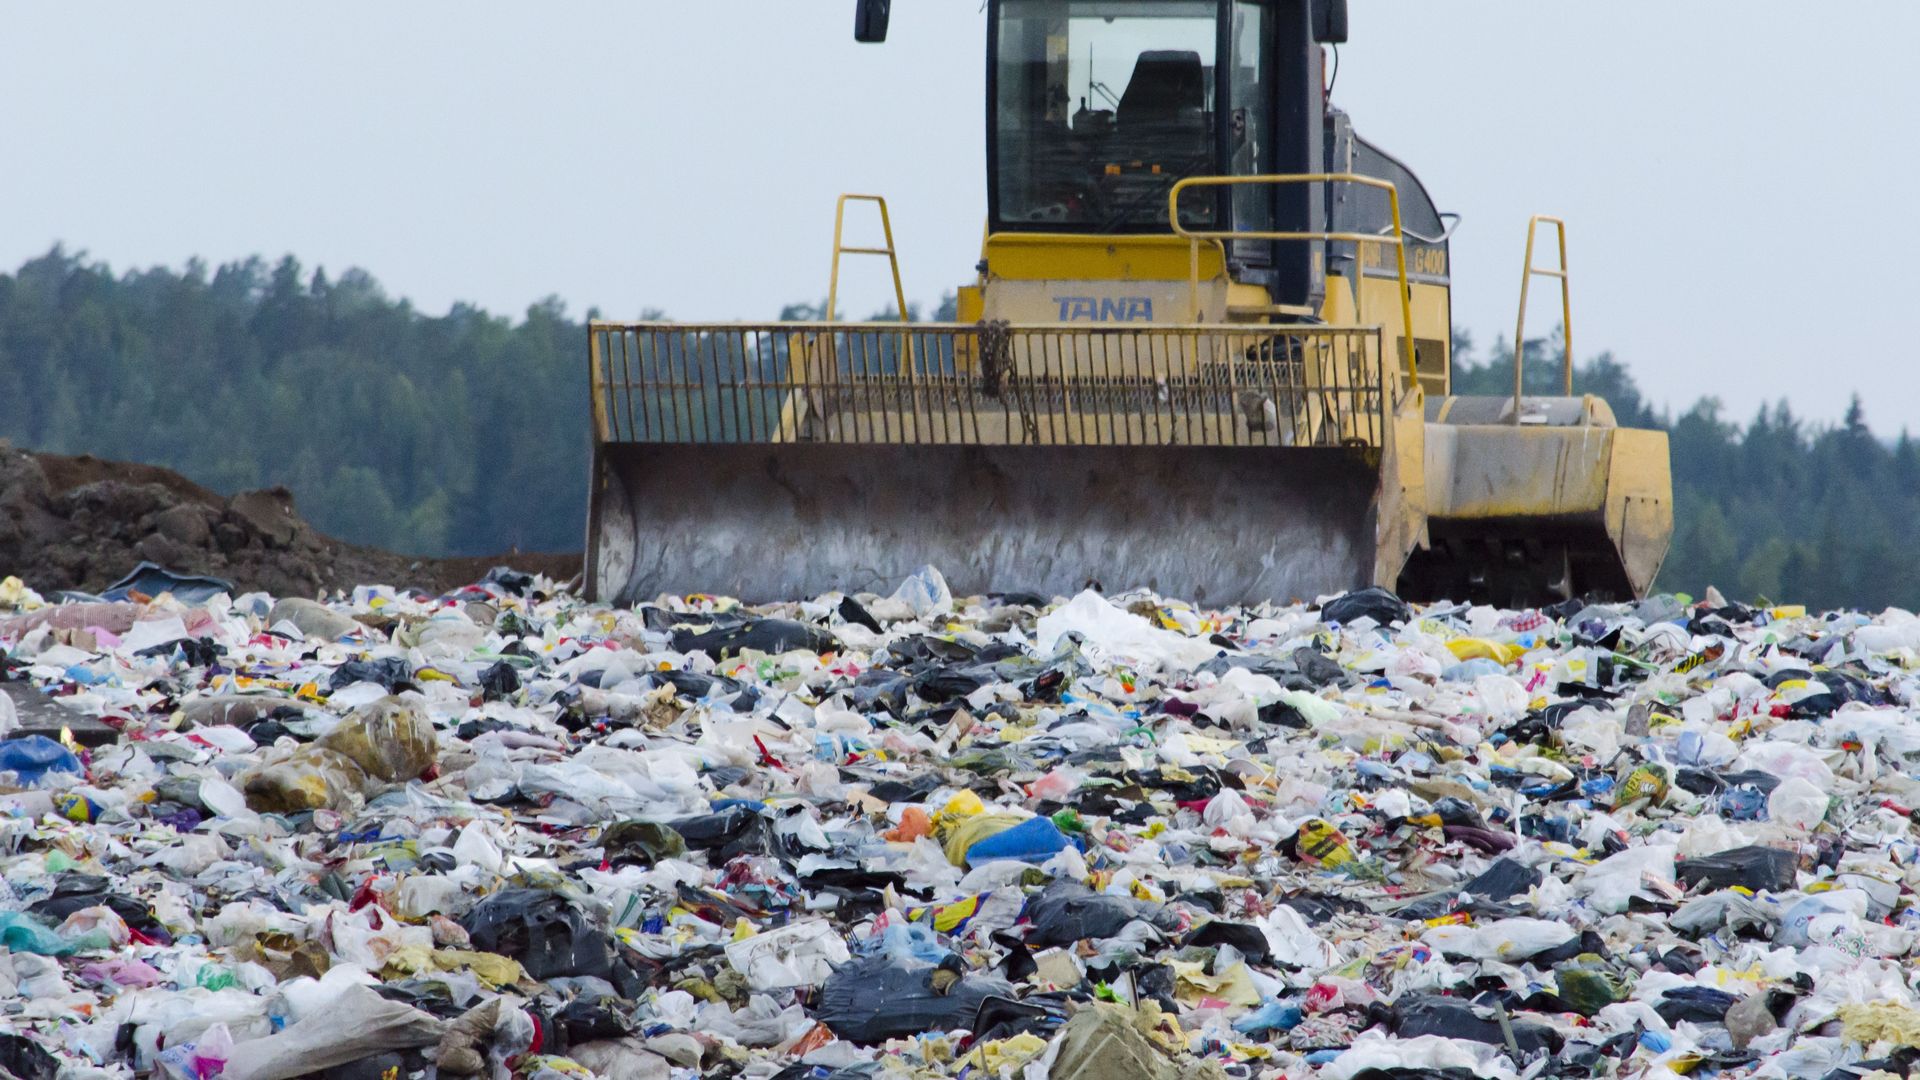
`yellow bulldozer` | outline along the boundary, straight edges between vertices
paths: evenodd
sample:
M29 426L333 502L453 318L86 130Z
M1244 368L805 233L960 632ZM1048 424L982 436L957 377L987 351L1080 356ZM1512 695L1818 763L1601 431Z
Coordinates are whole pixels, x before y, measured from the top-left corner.
M890 261L898 312L908 311L886 202L865 194L839 200L825 321L751 324L593 323L590 328L593 451L585 585L593 597L625 604L666 592L710 591L755 600L888 588L924 564L940 567L957 593L1146 588L1208 604L1304 598L1378 584L1410 598L1524 603L1643 596L1664 558L1673 525L1666 434L1620 427L1603 399L1572 394L1572 325L1564 223L1538 216L1528 225L1511 396L1453 396L1449 242L1455 225L1406 166L1364 139L1328 97L1325 49L1347 40L1346 0L987 0L987 206L982 256L950 322L833 322L842 255L875 254ZM1558 279L1565 343L1560 397L1523 393L1527 283ZM885 246L845 247L846 210L876 203ZM887 0L859 0L856 38L885 40Z

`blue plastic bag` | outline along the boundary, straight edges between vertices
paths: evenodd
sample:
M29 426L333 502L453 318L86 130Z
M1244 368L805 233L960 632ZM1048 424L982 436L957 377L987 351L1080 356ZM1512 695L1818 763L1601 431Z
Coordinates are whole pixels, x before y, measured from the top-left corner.
M1011 828L980 840L967 849L964 859L970 866L998 860L1014 860L1037 863L1043 863L1060 851L1071 845L1070 841L1048 817L1034 817Z
M35 734L0 742L0 772L15 774L21 786L33 786L41 783L49 772L61 772L78 774L83 771L80 761L56 740Z

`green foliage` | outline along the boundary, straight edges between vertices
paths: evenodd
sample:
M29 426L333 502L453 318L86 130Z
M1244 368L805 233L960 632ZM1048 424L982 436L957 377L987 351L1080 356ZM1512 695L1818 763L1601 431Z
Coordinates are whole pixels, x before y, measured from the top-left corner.
M321 530L348 540L423 554L578 549L583 533L588 443L584 329L555 297L536 303L517 324L463 304L435 318L387 296L365 271L305 273L295 260L246 260L209 271L202 262L114 275L107 266L57 248L0 279L0 368L8 382L0 397L0 435L26 447L164 464L220 492L284 483Z

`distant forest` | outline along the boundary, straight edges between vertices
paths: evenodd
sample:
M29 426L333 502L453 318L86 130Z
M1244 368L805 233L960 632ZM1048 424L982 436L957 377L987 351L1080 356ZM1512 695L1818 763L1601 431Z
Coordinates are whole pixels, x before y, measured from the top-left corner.
M343 539L418 554L481 554L509 550L577 550L582 542L589 438L584 322L551 296L515 320L462 304L437 317L387 295L372 276L354 268L333 279L290 258L112 273L106 265L57 248L0 280L0 437L29 448L162 464L220 492L284 484L319 528ZM1904 431L1893 441L1872 434L1858 400L1839 425L1808 424L1781 402L1740 423L1707 396L1677 416L1649 409L1624 365L1605 352L1578 365L1576 390L1605 395L1622 423L1671 432L1677 508L1676 542L1659 579L1661 588L1698 593L1711 583L1731 598L1867 608L1920 605L1920 567L1908 556L1920 519L1920 449ZM1510 393L1511 348L1503 339L1482 355L1464 333L1456 337L1456 392ZM1555 342L1528 340L1529 373L1548 394L1557 375ZM782 317L813 318L818 307L795 303Z

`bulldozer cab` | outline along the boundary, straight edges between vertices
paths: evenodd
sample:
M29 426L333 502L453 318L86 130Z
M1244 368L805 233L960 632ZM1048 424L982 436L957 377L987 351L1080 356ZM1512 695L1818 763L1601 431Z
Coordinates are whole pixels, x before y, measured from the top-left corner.
M1424 594L1504 600L1644 591L1672 529L1664 434L1617 431L1603 402L1450 398L1450 224L1409 169L1365 140L1328 100L1322 45L1346 39L1344 0L989 0L986 11L988 207L982 257L950 323L594 323L589 330L595 441L586 574L590 594L621 603L696 589L758 599L884 588L926 563L939 566L957 592L1147 587L1206 603L1302 598L1373 584ZM900 313L908 310L885 200L843 195L836 217L827 310L833 312L843 254L886 257ZM842 232L849 206L877 208L885 246L847 246ZM855 36L867 42L887 36L888 3L860 0Z
M1168 198L1174 184L1189 177L1324 173L1325 109L1313 4L1303 0L993 0L988 10L988 227L990 235L1070 235L1088 239L1120 235L1165 236L1170 232ZM1181 226L1207 232L1321 231L1326 219L1324 184L1292 186L1251 185L1194 190L1175 210ZM1316 308L1325 269L1323 241L1241 239L1225 248L1237 281L1269 290L1271 302ZM1192 312L1158 311L1158 321L1179 321ZM1120 311L1139 319L1145 312L1137 305Z
M1324 105L1310 3L1200 0L996 0L988 6L988 212L991 232L1162 235L1169 231L1167 197L1174 183L1187 177L1319 172ZM1180 222L1192 229L1250 231L1322 229L1324 194L1318 184L1299 188L1245 187L1197 192L1178 208ZM1245 279L1274 284L1281 300L1302 305L1315 300L1316 247L1310 242L1277 243L1236 242L1231 253Z

